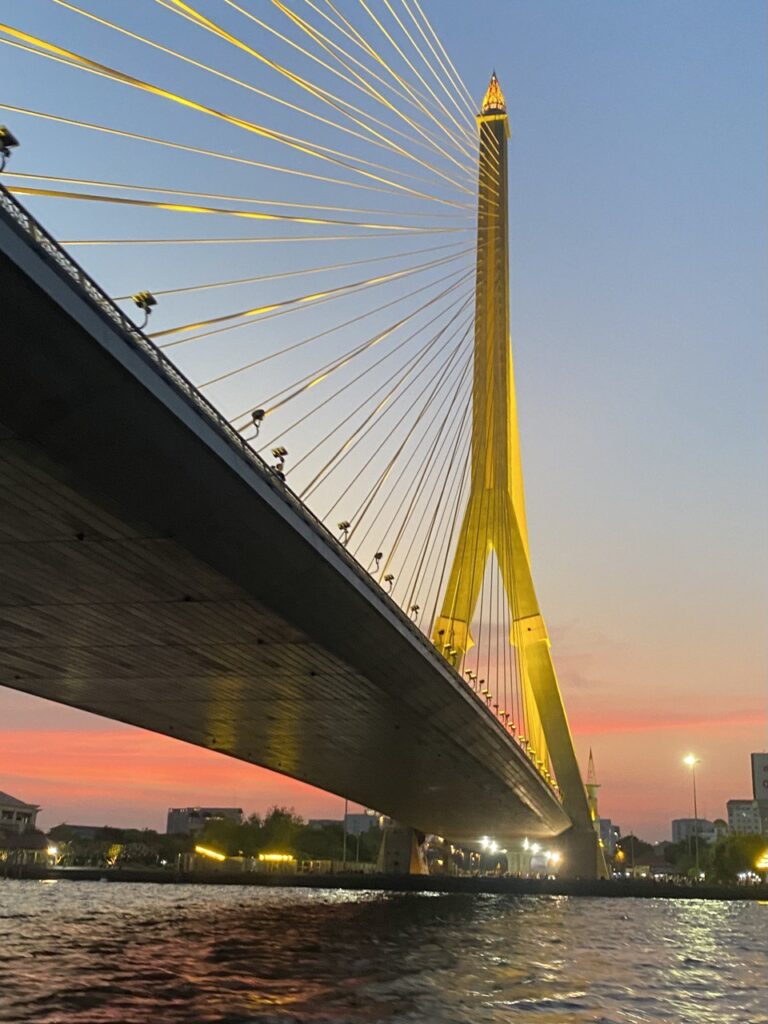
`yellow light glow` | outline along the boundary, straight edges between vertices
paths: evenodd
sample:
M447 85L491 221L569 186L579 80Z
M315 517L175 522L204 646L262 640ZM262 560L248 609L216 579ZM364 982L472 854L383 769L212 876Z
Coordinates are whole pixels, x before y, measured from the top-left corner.
M58 847L54 845L50 845L47 849L47 855L54 857L58 855L59 851Z
M194 848L195 853L196 853L214 860L221 862L226 861L226 856L217 851L197 844Z
M258 858L259 862L285 863L295 861L295 857L289 854L271 853L259 853Z
M756 863L756 870L764 870L768 871L768 849L766 849Z
M495 72L491 76L489 85L484 97L481 108L482 114L495 113L506 113L505 99L502 92L497 78Z
M694 754L690 753L683 758L683 763L687 766L692 768L694 766L700 761Z

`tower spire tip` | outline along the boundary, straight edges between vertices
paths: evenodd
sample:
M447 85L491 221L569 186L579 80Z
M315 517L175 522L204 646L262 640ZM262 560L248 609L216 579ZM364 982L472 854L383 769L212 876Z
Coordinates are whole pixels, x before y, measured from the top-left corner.
M502 114L506 113L506 103L494 68L491 76L490 81L482 102L481 111L483 115L496 113L497 114Z

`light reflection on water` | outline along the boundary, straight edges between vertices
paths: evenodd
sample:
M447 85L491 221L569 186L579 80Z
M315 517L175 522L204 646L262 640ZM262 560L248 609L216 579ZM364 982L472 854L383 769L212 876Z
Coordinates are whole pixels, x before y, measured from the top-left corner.
M182 1024L412 1024L495 1024L508 1021L572 1024L768 1024L768 907L752 903L383 893L287 889L0 881L0 1021L16 1024Z

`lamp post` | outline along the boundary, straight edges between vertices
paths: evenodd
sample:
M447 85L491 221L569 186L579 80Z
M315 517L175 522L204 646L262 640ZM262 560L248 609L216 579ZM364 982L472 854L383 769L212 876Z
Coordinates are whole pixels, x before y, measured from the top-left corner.
M348 799L345 798L344 805L343 832L343 839L342 862L344 867L346 867L347 855L347 830L348 808Z
M694 754L688 754L683 758L683 763L691 769L693 797L694 819L694 824L693 828L694 832L695 857L696 879L698 882L699 874L699 848L697 799L696 780L695 767L700 763L700 759L696 758Z

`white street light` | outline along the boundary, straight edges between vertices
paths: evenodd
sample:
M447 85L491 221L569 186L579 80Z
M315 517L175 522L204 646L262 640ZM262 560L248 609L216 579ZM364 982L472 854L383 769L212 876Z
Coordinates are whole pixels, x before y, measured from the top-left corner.
M697 804L696 775L695 773L696 765L702 763L694 754L690 753L683 758L683 763L691 769L693 796L694 822L693 826L695 849L695 863L697 880L700 874L699 866L698 815Z

